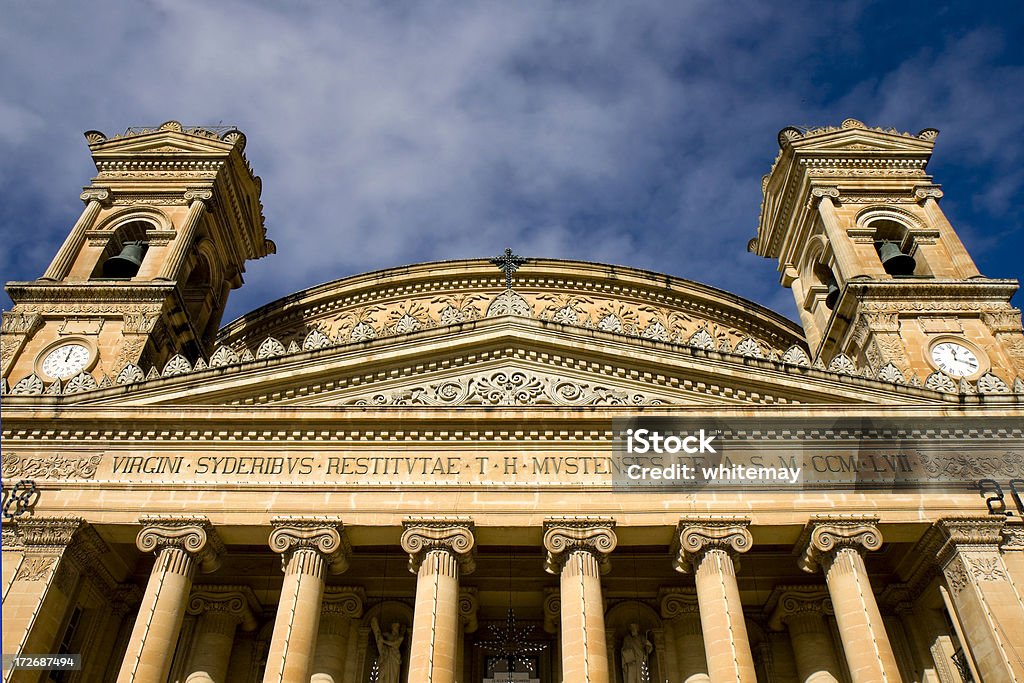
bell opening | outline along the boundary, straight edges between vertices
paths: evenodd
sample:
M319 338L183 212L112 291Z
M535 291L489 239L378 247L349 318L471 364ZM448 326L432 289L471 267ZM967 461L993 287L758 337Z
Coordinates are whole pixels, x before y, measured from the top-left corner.
M916 262L914 258L902 252L898 244L892 241L882 241L877 247L878 253L884 269L890 276L910 276L914 274L916 267Z
M130 279L138 273L148 246L145 241L131 241L124 244L120 253L108 259L104 262L102 271L105 278L118 279Z

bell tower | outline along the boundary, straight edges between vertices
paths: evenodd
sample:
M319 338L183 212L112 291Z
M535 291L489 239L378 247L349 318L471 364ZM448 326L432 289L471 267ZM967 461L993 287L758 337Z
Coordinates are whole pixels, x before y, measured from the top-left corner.
M750 241L749 251L778 261L782 284L792 290L810 349L825 365L840 352L877 371L890 363L907 375L925 377L938 370L954 380L974 380L989 372L1009 383L1024 373L1024 336L1021 331L1021 313L1009 303L1019 284L1014 280L983 277L939 205L942 192L925 170L938 132L928 128L915 135L866 126L850 118L839 126L807 130L786 127L779 134L780 153L762 183L764 194L757 237Z
M193 361L209 354L230 290L241 286L245 262L275 252L275 244L266 238L260 198L261 183L244 156L245 136L235 128L187 128L173 120L153 129L130 128L122 135L108 137L94 130L85 134L98 173L81 195L84 210L44 274L35 281L6 283L15 307L3 315L2 377L12 383L35 372L46 384L83 373L114 376L128 364L161 367L172 355L181 353Z

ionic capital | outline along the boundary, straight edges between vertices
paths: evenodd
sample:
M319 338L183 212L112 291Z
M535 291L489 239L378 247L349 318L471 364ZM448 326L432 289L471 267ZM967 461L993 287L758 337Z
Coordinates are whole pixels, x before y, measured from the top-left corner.
M673 566L679 573L689 573L697 564L704 553L713 550L726 551L736 563L739 554L747 552L752 545L752 537L748 527L752 521L748 518L742 517L710 516L681 518L676 529L676 545Z
M808 615L818 615L833 614L832 602L828 591L825 587L811 586L780 586L774 591L775 595L769 598L769 605L774 602L775 606L770 615L768 622L770 628L777 631L782 630L784 624L797 617Z
M136 539L136 545L140 551L158 553L168 548L179 548L199 562L201 571L208 573L216 570L219 566L221 556L226 549L206 516L191 515L167 516L152 515L140 517L140 522L143 526Z
M814 573L823 565L825 560L843 549L852 549L860 553L877 550L882 546L883 538L877 526L878 517L859 516L821 515L813 517L805 527L797 544L797 550L800 554L798 564L803 571Z
M97 202L104 206L109 205L112 199L112 194L110 190L106 188L88 187L80 194L80 199L87 204L93 201Z
M840 196L840 190L834 186L815 186L811 188L809 204L812 208L817 206L823 198L828 197L834 199L838 199Z
M478 628L478 613L479 607L478 590L475 588L470 588L462 587L459 592L458 612L465 633L474 633Z
M659 590L660 598L660 614L662 618L671 620L679 618L698 617L700 612L695 589L672 588Z
M572 516L570 517L553 517L545 520L543 544L546 551L545 570L552 574L559 574L568 556L574 552L587 552L594 556L602 570L609 568L609 556L617 544L617 538L614 531L615 523L614 519L606 517Z
M325 589L321 611L321 615L335 615L350 619L356 619L362 617L363 613L365 596L364 590L359 587L330 587Z
M206 205L212 198L213 194L211 190L202 188L194 188L187 190L184 194L184 198L189 205L193 204L195 202L200 202Z
M915 198L920 202L930 198L937 200L942 198L944 194L938 185L923 185L915 188L914 191Z
M27 552L62 553L71 543L76 533L82 527L83 519L79 517L65 517L35 517L16 521L15 525L20 542Z
M351 553L351 548L345 535L342 522L336 518L287 516L272 518L271 523L273 529L269 538L269 545L272 550L282 555L282 568L286 569L293 555L299 551L313 551L321 555L333 574L340 574L347 570Z
M427 554L434 551L450 553L458 563L460 572L467 574L475 570L475 547L474 524L471 519L462 517L419 517L403 520L404 529L400 541L402 549L409 554L409 571L416 574Z
M251 589L246 586L232 586L212 585L210 586L196 586L191 595L187 608L187 613L191 615L210 614L229 617L233 624L240 624L244 631L253 631L258 625L256 616L262 612L258 601Z

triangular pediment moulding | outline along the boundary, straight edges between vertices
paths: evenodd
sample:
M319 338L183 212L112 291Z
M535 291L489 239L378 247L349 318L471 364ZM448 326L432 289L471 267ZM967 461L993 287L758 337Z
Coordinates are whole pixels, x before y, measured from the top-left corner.
M888 402L899 386L909 403L959 400L959 396L990 397L999 393L1013 402L1012 393L1024 394L1024 381L1016 377L1013 386L988 372L975 383L956 382L937 372L925 379L905 375L891 363L875 371L860 367L840 353L827 366L819 360L811 364L804 349L795 345L781 353L747 336L733 347L726 342L717 348L709 327L699 327L685 343L659 341L615 331L594 330L593 336L609 336L652 351L668 351L704 361L703 370L653 372L563 358L552 364L546 353L521 346L506 349L509 358L519 358L523 364L479 366L476 355L460 359L429 360L367 373L317 379L300 386L281 386L295 375L291 362L307 365L318 356L326 362L340 353L359 353L364 343L377 347L409 343L414 355L416 337L430 337L436 348L437 335L458 334L466 327L453 322L450 330L426 328L362 342L332 339L318 329L308 331L300 344L293 340L287 345L269 336L254 350L221 346L210 357L192 364L182 355L172 357L161 370L128 364L114 376L83 373L64 382L45 383L35 373L1 389L10 396L74 396L79 400L121 403L188 402L245 405L283 403L349 405L673 405L748 403L773 404L848 401L874 403L868 396L839 398L829 383L853 384L869 392L885 391ZM234 374L254 374L240 392L202 396L213 380L225 380ZM490 322L515 321L518 316L505 314L509 296L498 306L487 310L503 314ZM579 325L544 326L544 333L560 330L573 334ZM432 370L441 374L415 383L410 381ZM452 364L465 366L465 373L451 374ZM802 391L785 390L786 382L802 387ZM503 356L490 350L492 360ZM192 399L182 399L182 388Z

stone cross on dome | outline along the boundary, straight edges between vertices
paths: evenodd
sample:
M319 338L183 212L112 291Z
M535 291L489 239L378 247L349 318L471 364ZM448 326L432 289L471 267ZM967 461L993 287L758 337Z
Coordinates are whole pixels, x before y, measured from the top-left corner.
M489 261L505 273L506 289L511 291L512 285L512 274L522 265L528 262L529 259L515 255L510 248L506 248L503 254Z

